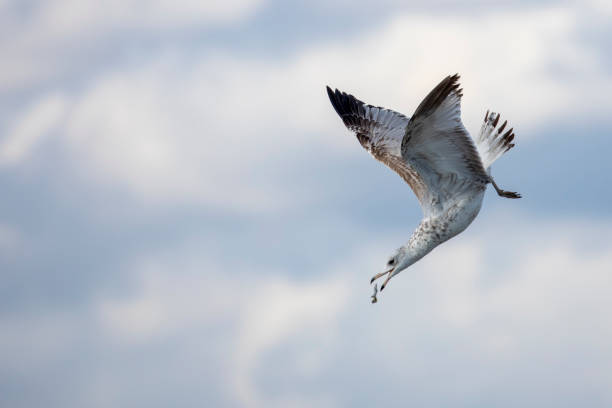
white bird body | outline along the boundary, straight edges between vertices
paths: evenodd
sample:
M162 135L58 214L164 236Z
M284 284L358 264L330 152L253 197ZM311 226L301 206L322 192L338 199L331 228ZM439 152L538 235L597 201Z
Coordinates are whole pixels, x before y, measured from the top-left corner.
M402 248L407 248L409 256L404 258L407 260L401 266L408 267L426 255L437 246L450 239L462 232L469 226L479 213L481 207L485 189L484 188L479 191L473 191L472 194L467 194L455 201L453 205L440 214L430 216L423 219L418 226L407 243ZM398 273L400 269L397 266Z
M371 281L388 274L386 280L381 287L381 292L391 277L418 261L437 246L465 230L478 215L487 185L491 182L499 195L508 198L520 198L519 194L499 189L490 174L490 165L505 152L514 146L512 128L502 135L507 122L498 127L499 114L487 112L484 122L475 143L461 122L460 113L461 90L458 83L459 75L447 77L435 87L416 109L414 115L410 118L388 109L365 104L349 94L327 88L331 103L347 127L355 133L361 145L377 159L398 173L410 186L420 202L424 217L408 242L396 250L389 260L385 271L374 276Z

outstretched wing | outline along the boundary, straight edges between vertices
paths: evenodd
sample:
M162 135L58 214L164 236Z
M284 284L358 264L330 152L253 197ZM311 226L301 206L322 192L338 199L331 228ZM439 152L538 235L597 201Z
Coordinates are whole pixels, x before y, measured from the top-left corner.
M357 139L364 148L371 153L373 157L385 164L399 174L410 186L422 205L426 197L426 186L416 170L402 158L401 146L407 126L410 122L409 118L400 113L387 109L366 104L351 95L337 90L333 91L327 86L327 91L332 105L348 129L356 133Z
M415 169L427 188L428 211L432 212L446 207L446 203L466 188L484 187L489 180L473 141L461 121L460 103L462 94L459 84L459 75L455 74L444 79L430 92L417 108L407 126L401 145L402 158Z

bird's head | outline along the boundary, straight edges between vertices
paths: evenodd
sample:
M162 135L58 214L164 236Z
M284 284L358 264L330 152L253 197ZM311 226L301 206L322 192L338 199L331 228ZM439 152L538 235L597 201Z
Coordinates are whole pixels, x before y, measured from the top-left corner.
M383 273L388 274L392 274L395 270L398 264L401 257L401 255L399 251L395 251L392 255L389 256L386 262L385 267Z
M383 290L389 280L400 272L405 269L409 266L414 262L410 253L410 249L404 246L394 251L392 255L388 257L383 271L372 278L371 283L375 280L382 276L386 276L386 279L380 289Z
M391 276L393 276L405 269L410 265L407 252L408 252L405 247L401 247L394 251L388 258L386 262L385 268L385 273L387 273Z

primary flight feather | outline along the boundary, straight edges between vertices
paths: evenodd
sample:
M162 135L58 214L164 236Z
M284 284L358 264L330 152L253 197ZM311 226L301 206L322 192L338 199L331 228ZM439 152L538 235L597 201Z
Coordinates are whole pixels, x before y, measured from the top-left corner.
M423 211L424 217L408 242L396 250L387 262L384 271L372 277L371 283L383 276L388 276L380 288L381 292L392 277L416 262L437 246L465 230L479 213L486 187L490 182L500 196L508 198L521 198L518 193L501 190L492 178L490 167L501 155L513 147L514 129L505 130L507 122L499 125L500 114L487 112L478 137L474 141L461 122L460 104L462 93L459 83L459 75L455 74L444 79L426 96L410 118L395 111L366 104L349 94L327 88L330 101L348 129L355 133L360 144L376 158L398 173L409 185L417 197Z

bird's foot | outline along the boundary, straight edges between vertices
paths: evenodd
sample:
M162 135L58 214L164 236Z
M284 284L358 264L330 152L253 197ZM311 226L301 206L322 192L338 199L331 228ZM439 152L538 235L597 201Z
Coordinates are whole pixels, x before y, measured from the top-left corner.
M498 193L499 196L507 198L516 199L521 198L521 196L519 193L508 191L503 190L499 190Z
M490 181L492 184L498 195L502 197L514 199L521 198L521 195L515 192L512 192L503 190L497 185L492 177L490 177Z

